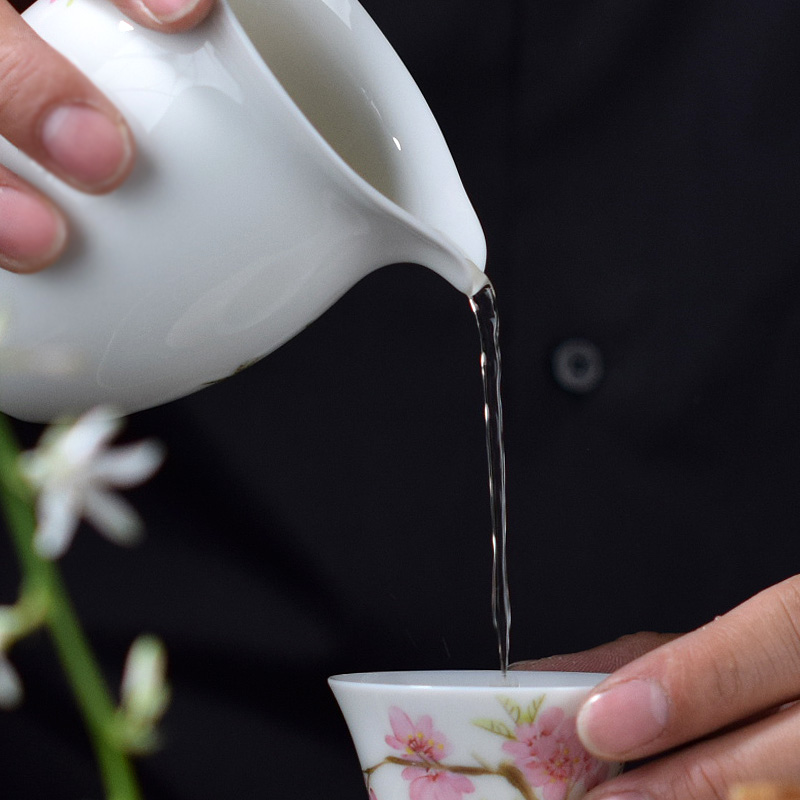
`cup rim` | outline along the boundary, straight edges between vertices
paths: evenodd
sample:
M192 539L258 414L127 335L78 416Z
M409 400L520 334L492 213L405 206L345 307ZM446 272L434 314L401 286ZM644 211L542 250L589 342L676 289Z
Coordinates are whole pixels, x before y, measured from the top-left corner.
M607 673L548 671L509 670L504 674L500 669L492 670L425 670L383 671L339 674L331 676L328 680L331 686L346 685L375 689L464 690L488 690L539 689L543 690L562 689L591 689L607 677Z

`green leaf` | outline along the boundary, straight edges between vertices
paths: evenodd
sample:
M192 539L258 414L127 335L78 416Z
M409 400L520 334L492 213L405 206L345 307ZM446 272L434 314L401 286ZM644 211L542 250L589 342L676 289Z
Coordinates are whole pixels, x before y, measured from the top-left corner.
M508 725L503 722L496 720L481 718L472 721L474 725L490 732L508 739L513 740L516 738L513 732Z
M534 722L538 714L545 699L545 695L542 696L532 701L521 716L521 721L524 723L529 724Z
M521 719L522 713L520 708L511 698L500 696L497 698L505 709L508 714L515 724L519 724Z

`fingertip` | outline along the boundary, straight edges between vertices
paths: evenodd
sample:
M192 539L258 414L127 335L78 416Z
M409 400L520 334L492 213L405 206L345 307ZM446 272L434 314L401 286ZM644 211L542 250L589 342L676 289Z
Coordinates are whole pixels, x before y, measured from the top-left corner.
M606 689L604 683L592 694L579 711L576 723L578 734L585 747L598 757L613 760L625 760L642 752L665 732L670 716L670 699L659 683L651 680L633 679L614 684Z
M105 193L119 186L132 169L135 151L132 135L121 117L86 103L64 103L49 111L45 117L41 129L41 141L50 164L75 187L86 192L98 194Z
M10 186L0 186L0 268L17 273L34 273L46 268L56 261L65 249L68 237L67 224L62 214L48 201L30 192Z
M121 0L120 5L127 13L149 27L165 32L174 33L188 30L196 26L208 16L214 4L214 0Z

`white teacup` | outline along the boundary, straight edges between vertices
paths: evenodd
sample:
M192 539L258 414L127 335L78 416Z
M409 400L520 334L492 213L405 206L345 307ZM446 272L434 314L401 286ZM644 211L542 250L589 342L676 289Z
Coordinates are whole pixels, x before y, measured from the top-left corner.
M512 800L577 800L599 783L619 773L621 765L597 760L583 748L576 731L575 721L578 710L591 691L607 675L587 673L509 671L505 677L500 671L423 671L337 675L328 680L350 730L365 779L370 800L428 800L432 798Z
M23 15L33 29L90 77L126 116L138 142L138 163L126 184L110 196L96 197L72 190L0 138L0 160L53 198L69 217L72 242L60 264L37 275L22 276L0 271L0 312L4 325L3 345L26 354L28 363L49 363L53 352L69 353L70 375L6 370L0 381L0 409L20 418L40 421L105 402L130 412L179 397L234 373L268 353L309 324L364 275L381 266L408 260L435 269L463 293L473 294L484 284L485 241L439 128L408 71L357 0L220 0L209 18L195 30L172 35L155 32L125 18L108 0L39 0Z

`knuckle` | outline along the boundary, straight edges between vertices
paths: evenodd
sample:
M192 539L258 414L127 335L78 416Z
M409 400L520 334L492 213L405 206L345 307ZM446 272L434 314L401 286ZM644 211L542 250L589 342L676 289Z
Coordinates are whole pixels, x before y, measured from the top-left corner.
M20 112L21 99L25 96L34 96L40 93L29 91L32 86L40 84L40 65L32 52L6 46L0 48L0 119L11 115L18 116Z
M718 630L694 640L691 647L682 647L669 659L668 666L673 676L673 692L690 704L692 714L702 710L713 714L739 698L745 687L740 653L735 638L727 632ZM698 676L702 676L703 690L698 694Z
M794 634L800 639L800 575L795 575L779 585L781 603L789 621L792 626Z
M792 659L795 667L800 666L800 576L795 576L779 584L778 591L779 610L783 617L783 628L786 632L784 644L789 655Z
M709 667L712 671L713 687L713 699L725 703L732 702L741 696L744 689L743 672L735 651L731 649L725 654L720 653L714 658L709 660Z
M722 765L716 759L707 758L688 765L674 780L670 788L672 796L681 800L727 800L729 783Z

